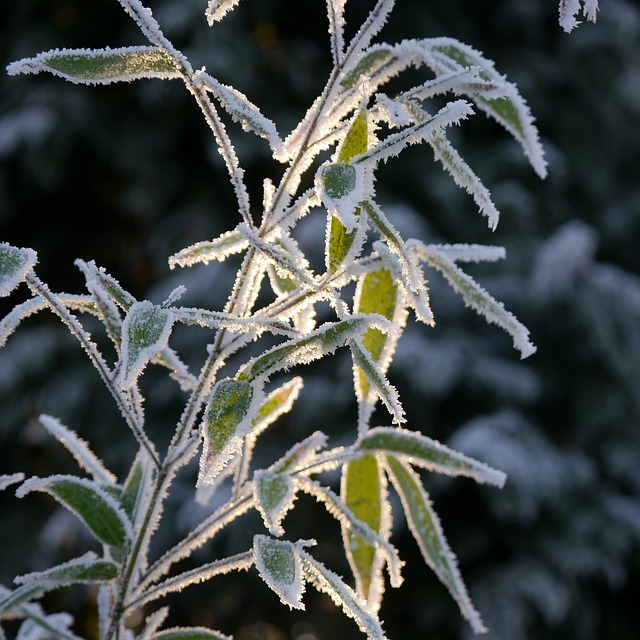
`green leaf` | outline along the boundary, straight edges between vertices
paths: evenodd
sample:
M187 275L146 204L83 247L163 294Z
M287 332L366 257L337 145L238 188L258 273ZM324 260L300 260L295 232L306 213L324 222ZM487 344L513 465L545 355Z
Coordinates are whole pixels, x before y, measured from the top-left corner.
M440 522L421 483L420 479L410 467L396 457L388 455L386 459L393 483L400 497L409 527L417 542L425 561L447 588L452 596L457 602L463 616L470 624L475 633L484 633L486 629L478 613L471 602L457 566L457 562L445 539Z
M118 573L118 566L110 561L97 558L95 553L89 552L83 556L40 572L35 572L16 577L15 582L23 585L48 583L52 585L46 590L80 583L99 583L108 582L115 579Z
M347 263L347 258L357 236L358 229L356 228L349 232L336 215L330 215L328 219L329 228L327 233L326 266L330 273L335 273L343 264ZM358 207L355 212L356 217L360 215L360 211Z
M281 416L290 411L301 390L303 385L303 381L301 377L295 377L268 394L260 409L252 422L252 432L261 432Z
M305 608L301 598L304 592L304 582L298 547L291 542L278 540L257 534L254 538L254 552L256 568L264 581L280 598L282 602L292 608L301 609Z
M210 241L204 241L196 243L180 251L169 258L169 265L172 270L177 266L186 267L201 263L207 264L213 260L222 261L230 255L242 252L249 246L249 242L239 230L236 229L225 233Z
M122 350L118 369L117 380L123 389L127 389L133 385L147 363L164 350L167 345L174 320L174 315L170 310L157 306L147 301L135 302L130 308L122 324Z
M405 458L413 464L435 471L449 475L470 477L481 483L485 483L502 487L506 478L505 474L459 452L453 450L419 433L393 427L376 427L363 434L357 443L356 448L365 451L389 453Z
M199 627L188 627L183 628L176 628L168 629L157 632L153 635L153 640L231 640L231 637L210 629Z
M279 536L283 534L284 530L281 525L281 521L292 506L295 499L295 481L288 475L274 472L270 470L261 470L254 473L253 486L253 494L258 509L268 530L272 535Z
M370 76L378 71L393 58L393 54L392 50L386 47L372 49L364 55L360 57L355 66L348 70L340 82L341 86L346 90L351 89L357 85L364 76Z
M246 379L267 378L275 372L299 364L308 363L331 353L341 346L345 345L350 338L364 331L372 326L388 329L388 325L381 317L372 315L358 315L333 323L327 322L318 329L302 338L294 339L273 348L250 361L242 369L238 379Z
M98 540L121 551L127 548L132 537L131 526L125 514L114 499L94 482L71 476L56 475L45 478L32 478L28 480L17 490L16 495L21 498L27 493L34 490L46 492L51 495L84 522Z
M372 530L386 538L388 534L389 514L383 515L386 497L386 490L383 484L383 477L379 469L375 455L367 455L349 462L343 467L341 492L344 503L358 519L367 524ZM383 566L383 555L378 547L369 543L362 537L353 533L352 528L343 524L343 538L345 550L356 581L356 592L376 610L379 608L383 590L382 570ZM382 531L382 524L386 518L387 531Z
M0 297L8 296L25 278L27 274L37 262L37 255L32 249L17 248L5 243L0 243Z
M357 113L351 124L342 144L337 158L339 162L348 163L350 159L357 155L364 153L368 147L368 121L366 111L362 110Z
M217 382L212 391L203 416L201 431L204 442L203 452L200 462L200 472L198 483L210 484L231 458L241 450L242 441L258 412L262 401L261 387L254 383L227 378Z
M330 164L323 166L321 174L325 192L328 197L333 200L339 200L345 198L356 188L357 176L356 168L343 162Z
M75 83L90 84L103 84L147 78L156 78L169 79L182 77L182 72L169 53L157 47L147 46L134 46L111 49L75 49L53 50L41 53L32 58L27 58L13 63L7 67L9 75L26 74L35 74L46 71Z

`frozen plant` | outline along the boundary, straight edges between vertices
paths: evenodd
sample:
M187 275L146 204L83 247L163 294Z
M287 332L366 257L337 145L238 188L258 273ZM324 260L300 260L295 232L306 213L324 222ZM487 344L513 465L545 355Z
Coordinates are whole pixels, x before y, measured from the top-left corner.
M39 601L47 592L73 584L95 584L100 640L225 638L221 632L203 628L164 628L168 607L154 605L163 596L234 570L255 570L286 606L303 609L306 584L328 594L370 639L385 638L378 613L387 583L399 588L403 563L391 540L390 482L425 561L443 583L476 633L486 629L474 607L423 484L419 470L463 476L501 488L506 475L401 425L406 421L398 394L386 375L409 314L428 327L434 324L424 270L439 270L471 308L508 332L523 358L535 351L524 326L461 268L460 263L501 260L505 251L494 246L433 244L400 236L375 196L376 168L411 145L425 142L454 181L469 193L493 229L499 216L488 191L447 137L447 131L480 110L500 123L518 142L538 175L546 175L544 155L527 106L515 87L478 51L449 37L405 41L395 44L373 43L393 8L395 0L378 0L351 39L345 38L345 0L326 0L333 67L324 89L292 132L283 139L276 126L243 93L197 68L168 40L149 8L137 0L118 0L149 41L149 45L108 49L56 49L9 65L9 74L49 72L79 84L104 84L150 78L181 79L200 107L225 163L237 202L238 226L216 238L187 247L168 259L172 268L224 260L233 253L244 256L223 311L180 306L181 287L160 304L136 299L94 262L76 261L86 280L87 294L54 293L36 274L37 255L31 250L0 243L0 296L25 283L33 296L15 306L0 323L0 346L25 318L47 308L66 324L100 374L138 445L128 476L118 479L71 427L49 415L40 416L41 425L71 452L83 475L0 476L0 490L16 484L20 499L35 490L49 494L85 524L101 548L45 570L16 577L14 589L0 585L0 620L23 620L18 637L78 639L69 614L46 612ZM264 468L255 468L251 456L270 425L291 409L303 385L303 367L297 377L281 377L283 372L329 355L342 346L350 350L358 412L348 446L332 446L325 434L315 431ZM152 558L150 550L173 481L198 454L199 472L194 492L205 505L222 486L231 486L231 498L212 511L182 539ZM354 576L345 580L313 557L313 540L287 540L284 520L300 492L314 497L341 523L344 550ZM163 367L186 395L184 408L165 452L148 435L140 377L150 365ZM275 162L283 166L279 183L264 179L261 217L257 221L236 152L220 112L268 143ZM264 525L246 551L181 572L175 566L252 508L258 511ZM191 371L171 345L172 328L178 323L209 328L212 337L200 372ZM324 271L314 271L292 232L306 215L325 217ZM383 93L388 81L411 67L426 71L424 82L398 93ZM98 318L117 355L111 359L94 343L82 317ZM205 15L214 29L240 0L210 0ZM144 608L147 618L136 634L124 622L131 613ZM561 2L563 25L574 22L581 3ZM259 355L247 356L244 348L268 334L272 339ZM387 425L371 425L378 402L389 412ZM341 472L340 490L328 486L327 470ZM334 315L325 321L315 314L319 303L327 305ZM595 2L584 2L586 16L595 16ZM269 286L271 299L257 296Z

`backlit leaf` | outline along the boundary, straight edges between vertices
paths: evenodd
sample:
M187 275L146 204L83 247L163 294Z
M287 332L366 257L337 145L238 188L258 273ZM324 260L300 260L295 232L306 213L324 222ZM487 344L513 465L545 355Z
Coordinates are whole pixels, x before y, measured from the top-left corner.
M46 71L75 83L90 84L104 84L148 78L159 78L166 79L181 78L182 72L172 57L165 51L157 47L143 46L95 49L57 49L41 53L34 57L21 60L13 63L6 68L10 75L31 73L35 74Z
M425 561L447 588L458 604L464 618L467 619L475 633L484 633L486 629L478 613L471 602L457 566L456 558L450 549L444 536L440 522L421 483L420 479L410 467L396 457L390 455L386 458L392 481L400 497L409 527L417 542Z
M5 243L0 243L0 297L6 296L24 280L27 274L37 262L37 255L32 249L17 248Z

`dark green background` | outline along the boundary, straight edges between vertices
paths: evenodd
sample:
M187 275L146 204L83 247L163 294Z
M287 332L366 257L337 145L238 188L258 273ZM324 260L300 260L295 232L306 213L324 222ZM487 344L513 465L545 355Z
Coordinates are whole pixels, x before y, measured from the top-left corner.
M492 192L503 217L496 233L489 232L473 204L434 163L428 148L412 148L380 171L378 197L402 232L430 241L496 243L507 247L507 262L469 270L529 327L539 352L522 363L503 332L477 318L430 273L436 328L411 327L401 344L390 376L403 395L410 425L510 473L503 492L464 481L429 477L425 480L475 602L492 630L489 639L636 639L640 593L640 8L636 1L602 0L599 20L567 35L558 27L556 1L401 0L381 37L392 43L406 37L452 36L482 51L519 86L537 120L549 162L549 178L538 181L516 145L499 127L477 116L453 136L469 162ZM203 274L169 273L165 258L190 243L210 238L236 224L234 197L197 106L178 82L151 81L94 88L74 86L54 77L10 77L0 74L0 240L39 251L39 274L56 290L81 292L84 280L73 265L74 258L95 259L137 296L158 300L183 279L190 288L189 303L221 308L233 271L215 265ZM171 39L199 66L245 92L286 134L322 88L330 66L323 1L247 0L221 25L210 31L203 20L204 0L164 1L150 5ZM107 394L63 329L45 315L27 323L0 353L0 474L23 470L40 475L75 471L65 452L44 436L35 419L48 412L79 431L111 467L123 473L132 456L131 443ZM242 640L361 638L354 624L342 617L326 598L308 590L306 614L286 610L253 573L218 580L172 599L172 624L210 624ZM0 65L55 47L93 47L144 43L115 0L24 0L0 5ZM93 544L44 497L33 495L19 502L7 491L0 498L0 582L72 557ZM445 590L423 564L410 535L398 517L394 536L407 563L405 586L389 593L381 613L390 639L454 639L470 635ZM318 428L338 438L354 431L349 362L344 355L313 369L294 413L271 430L265 457ZM291 536L321 538L315 555L346 576L337 526L309 500L302 499L285 523ZM254 200L260 202L262 177L279 178L263 143L230 125ZM157 439L165 442L179 408L173 388L152 371L145 377ZM197 517L191 506L193 477L183 477L172 497L174 516L157 538L168 541ZM261 525L250 517L197 555L203 561L245 548ZM80 634L93 623L84 591L67 590L47 599L49 607L73 609ZM177 346L197 352L207 336L185 332L175 336ZM350 0L348 16L355 24L374 2ZM310 225L303 241L317 242L323 227Z

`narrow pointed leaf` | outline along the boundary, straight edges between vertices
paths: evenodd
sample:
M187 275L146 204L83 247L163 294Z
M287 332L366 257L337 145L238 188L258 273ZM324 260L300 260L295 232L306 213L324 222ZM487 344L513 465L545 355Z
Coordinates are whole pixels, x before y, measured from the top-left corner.
M310 582L320 591L330 596L334 603L341 607L345 614L353 619L357 624L360 630L372 640L386 640L382 625L363 599L359 596L337 575L328 569L309 554L301 550L300 555L305 577Z
M37 255L32 249L18 248L14 247L6 243L0 243L0 297L7 296L23 281L30 270L34 267L37 262Z
M394 427L377 427L368 431L360 437L356 445L357 449L375 452L381 452L403 458L414 465L451 476L464 476L472 478L478 482L490 484L502 488L507 476L502 472L452 449L419 433Z
M403 462L390 454L386 459L393 483L400 497L409 527L417 542L425 561L447 588L452 596L457 602L463 616L469 623L475 633L484 633L486 629L478 613L471 602L457 566L457 562L445 539L440 522L421 483L420 478Z
M385 477L380 471L376 457L371 454L347 463L342 470L341 497L345 504L359 520L365 523L375 532L387 539L390 531L390 515L386 497ZM343 525L342 530L344 548L356 581L356 591L375 611L379 609L384 589L382 574L384 556L380 549L355 532L349 527Z
M167 346L174 319L173 313L169 310L155 305L147 301L135 302L130 308L123 322L122 329L122 351L118 371L117 380L121 387L127 389L133 385L147 363L151 360Z
M180 251L169 258L169 265L172 270L177 266L186 267L201 263L207 264L212 261L223 261L230 255L236 254L245 250L249 245L248 241L239 230L236 229L225 233L210 241L204 241L196 243Z
M249 429L261 406L263 397L261 386L255 383L227 378L219 381L213 388L205 410L201 426L201 434L204 442L200 465L198 484L211 484L233 456L241 451L243 439Z
M241 0L209 0L209 2L205 14L207 18L209 25L213 25L213 23L222 20L229 11L233 10L240 1Z
M302 388L304 380L300 377L295 377L268 394L259 411L253 420L252 425L252 433L260 433L281 416L290 411Z
M466 305L471 307L477 312L483 315L491 323L497 324L512 336L514 347L521 353L521 357L525 358L533 354L537 350L529 338L529 331L517 319L514 315L507 311L502 303L496 300L473 279L433 246L429 247L416 240L412 240L410 246L419 258L443 274L454 290L461 294Z
M328 439L326 435L320 431L316 431L302 441L297 443L288 450L277 462L272 465L271 470L278 473L282 473L286 471L294 472L307 465L316 455L318 450L325 447Z
M15 62L8 66L7 70L10 75L31 73L35 74L45 71L75 83L88 84L103 84L149 78L173 79L182 77L182 72L170 54L158 47L142 46L135 46L112 49L73 49L53 50L41 53L33 58L28 58Z
M15 473L8 475L0 475L0 491L4 490L13 484L15 484L23 481L26 476L22 473Z
M292 477L286 474L278 473L268 470L256 471L253 480L253 496L264 523L271 534L275 536L282 536L284 532L281 522L288 511L292 508L295 498L295 483Z
M394 56L393 50L387 45L376 45L367 52L357 59L356 64L345 71L340 83L344 90L348 90L357 86L363 78L372 76L390 62Z
M333 323L328 322L306 336L302 338L291 340L270 350L248 362L241 370L240 379L248 379L267 378L275 372L295 365L308 363L334 352L338 347L343 346L353 337L371 327L390 329L388 324L381 316L371 315L358 315Z
M292 608L301 609L305 608L301 600L304 590L304 578L298 548L291 542L278 540L261 535L255 535L253 547L256 567L260 575L265 582L280 598L282 602Z
M35 572L19 576L13 580L18 584L23 585L38 584L42 586L44 584L48 585L47 590L74 584L108 582L115 579L118 574L118 566L110 561L98 558L94 552L88 552L83 556L40 572Z
M16 493L17 497L22 497L31 491L42 491L48 493L82 520L99 541L121 550L127 549L132 536L131 526L125 514L114 499L94 482L70 476L57 475L44 478L31 478L19 487Z

